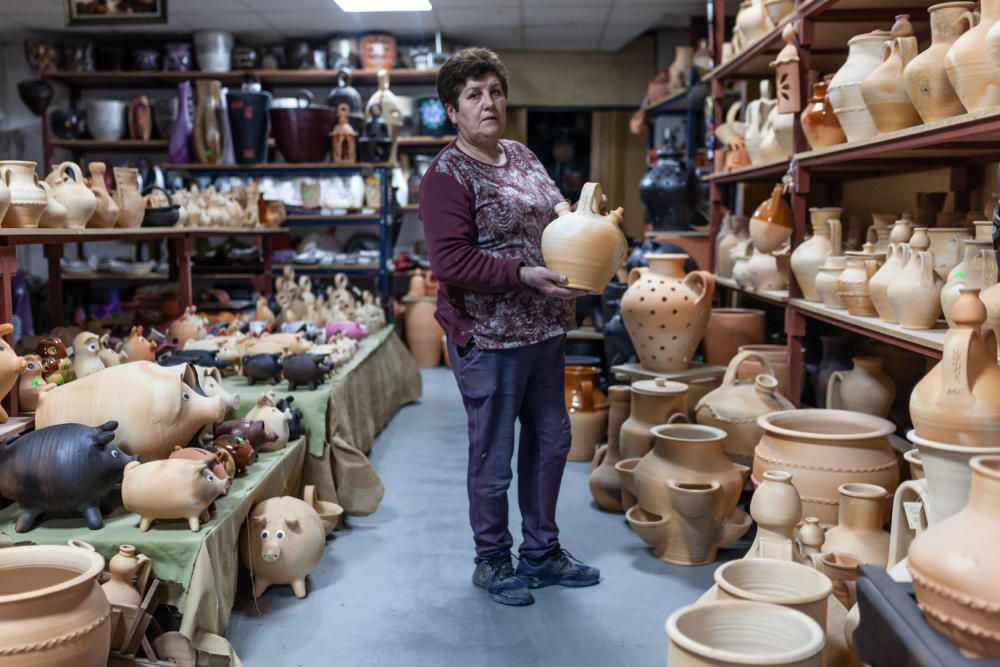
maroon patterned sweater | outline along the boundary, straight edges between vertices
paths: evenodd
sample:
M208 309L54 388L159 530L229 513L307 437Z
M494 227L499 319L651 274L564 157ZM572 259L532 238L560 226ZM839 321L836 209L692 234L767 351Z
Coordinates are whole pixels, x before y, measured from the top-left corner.
M565 199L531 150L514 140L500 140L507 159L502 166L489 165L465 154L452 142L434 158L422 180L420 190L420 217L423 223L433 271L440 282L436 316L451 341L462 348L472 340L482 349L511 348L533 344L563 334L574 326L574 302L545 296L519 282L518 271L521 266L544 266L540 243L543 230L555 217L554 206Z

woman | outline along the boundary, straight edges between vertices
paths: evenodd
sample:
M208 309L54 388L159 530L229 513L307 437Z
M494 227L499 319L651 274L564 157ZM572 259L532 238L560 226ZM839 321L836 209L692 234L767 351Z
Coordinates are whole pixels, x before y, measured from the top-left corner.
M540 247L542 231L555 216L552 208L564 198L534 154L519 142L501 139L506 120L507 75L502 61L489 49L471 48L456 53L439 70L436 90L459 136L433 160L421 182L420 209L433 270L440 282L437 317L447 334L449 353L468 416L469 441L468 492L477 559L472 583L487 590L492 601L516 606L532 604L531 589L555 584L579 588L599 583L599 571L572 559L560 546L555 518L557 497L570 442L570 425L563 398L564 334L575 325L573 299L583 293L560 286L566 278L545 268ZM516 573L511 562L512 537L507 526L507 490L512 479L511 462L514 450L514 423L519 419L521 427L518 456L518 498L523 520L519 562Z

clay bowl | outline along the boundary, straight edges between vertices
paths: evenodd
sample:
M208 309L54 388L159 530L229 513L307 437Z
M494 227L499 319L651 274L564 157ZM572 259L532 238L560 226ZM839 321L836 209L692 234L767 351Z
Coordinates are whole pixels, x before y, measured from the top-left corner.
M336 124L335 112L332 108L320 106L313 106L304 108L272 108L270 112L273 131L278 149L287 163L309 163L325 161L330 146L329 135Z

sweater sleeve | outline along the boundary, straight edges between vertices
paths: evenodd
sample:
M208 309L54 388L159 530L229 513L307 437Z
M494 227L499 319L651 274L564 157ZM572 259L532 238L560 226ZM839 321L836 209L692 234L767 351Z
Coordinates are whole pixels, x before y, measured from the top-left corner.
M451 175L435 170L432 164L422 179L420 189L420 216L424 229L433 272L440 282L466 290L490 293L500 293L520 288L519 269L524 264L523 260L498 258L488 255L476 246L477 235L474 219L474 198L472 193Z

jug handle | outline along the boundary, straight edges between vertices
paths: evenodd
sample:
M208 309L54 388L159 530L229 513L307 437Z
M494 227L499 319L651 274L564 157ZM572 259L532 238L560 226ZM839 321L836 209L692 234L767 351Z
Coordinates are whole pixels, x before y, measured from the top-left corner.
M827 221L830 231L831 241L831 256L839 256L842 252L842 223L840 219L834 218L829 218Z
M985 249L980 251L980 259L982 266L983 282L987 285L991 285L997 283L997 274L996 270L997 264L994 258L994 252L992 249L988 250Z
M826 409L844 409L838 394L835 390L835 385L838 389L843 380L843 371L834 371L831 375L828 381L826 397Z
M84 184L84 178L81 167L75 163L67 160L59 165L59 170L65 180L65 174L68 170L72 175L74 181L79 184Z
M602 185L596 182L586 182L582 188L576 211L585 211L596 214L600 214L600 203L603 193Z
M691 424L690 420L685 413L678 411L669 416L665 424L673 424L678 422L686 424Z
M634 267L628 274L627 282L629 286L630 286L635 282L642 277L644 273L648 270L648 267Z
M715 286L715 280L713 274L707 271L693 271L686 276L683 281L686 286L696 292L700 291L694 287L699 284L701 292L694 302L699 305L712 298Z
M922 251L919 257L921 273L921 281L926 285L933 285L935 275L933 265L933 257L929 251Z
M147 586L152 570L152 560L146 554L137 554L138 565L136 569L137 573L135 587L141 596L145 594Z
M963 33L977 26L979 22L979 13L975 11L966 11L958 18L958 24L967 23L967 27L961 31Z
M765 374L771 375L776 377L775 369L769 360L765 356L758 352L750 350L745 350L737 354L730 362L728 366L722 382L723 387L731 386L736 383L738 373L740 368L744 362L750 359L755 359L761 363L765 370Z
M305 485L303 489L303 501L311 507L315 508L316 504L316 493L314 485Z
M585 380L580 383L582 391L582 397L583 401L582 410L587 412L594 411L594 388L593 381L589 380Z
M591 463L591 472L597 469L605 460L608 452L608 444L601 444L595 449L595 453Z

